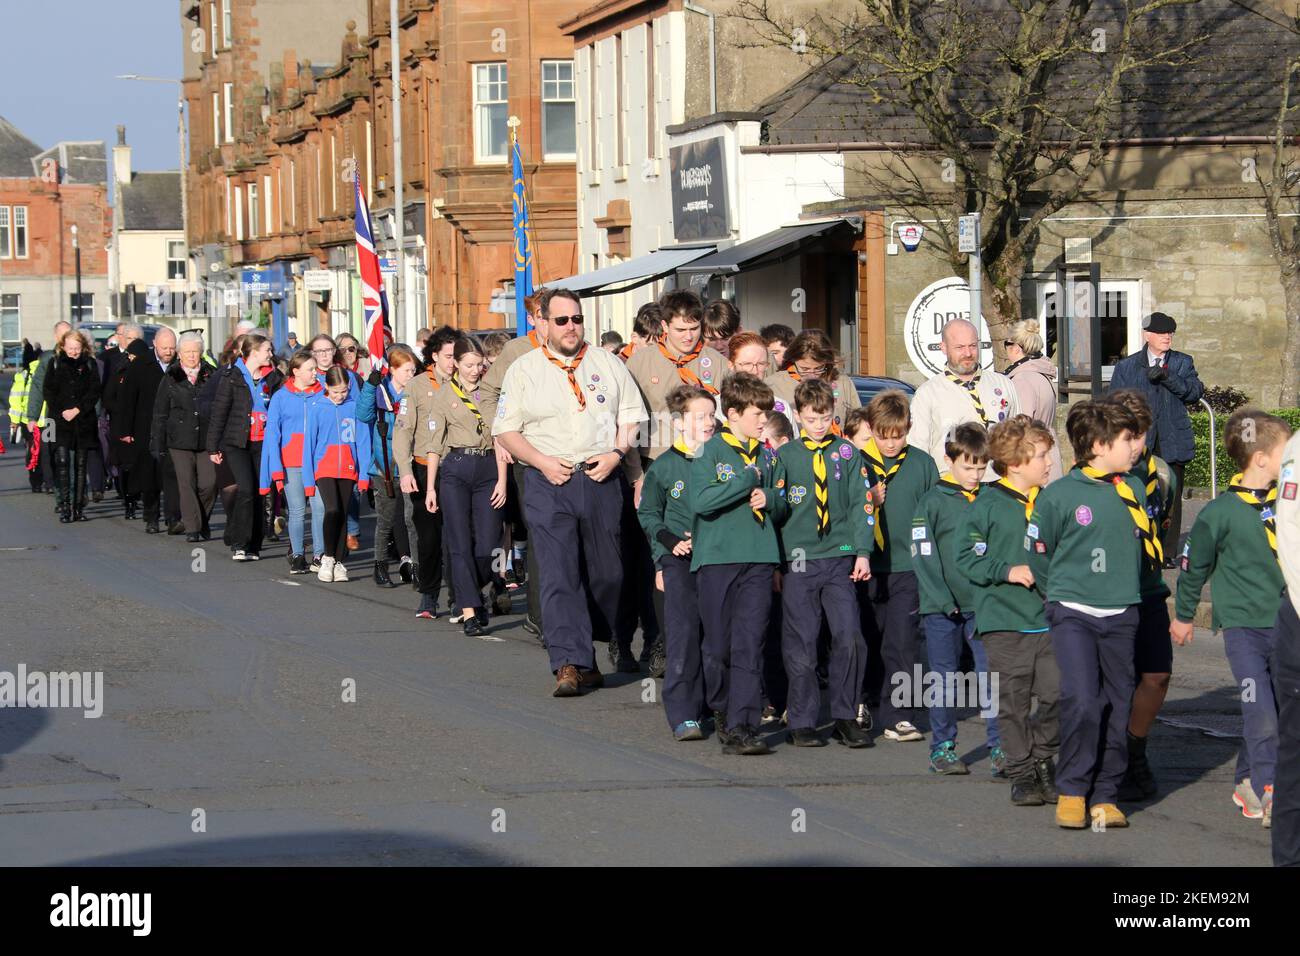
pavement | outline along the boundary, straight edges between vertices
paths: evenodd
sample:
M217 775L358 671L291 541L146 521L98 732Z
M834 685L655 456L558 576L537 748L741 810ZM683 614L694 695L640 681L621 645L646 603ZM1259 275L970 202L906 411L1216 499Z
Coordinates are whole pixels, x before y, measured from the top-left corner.
M958 749L973 764L970 777L937 777L927 772L927 744L879 742L870 750L792 748L774 733L775 753L765 757L723 756L716 741L674 743L660 703L662 684L643 675L607 674L608 687L575 699L556 699L544 651L522 628L523 592L515 592L515 614L493 619L488 639L465 638L457 625L416 620L414 591L378 589L369 578L368 552L351 562L352 582L328 585L286 572L285 544L269 545L258 563L233 563L218 536L200 548L123 520L111 494L82 524L58 524L51 497L29 492L18 449L0 457L0 671L99 671L104 681L102 717L66 709L0 709L0 860L10 865L776 864L1166 866L1269 865L1269 832L1242 818L1230 801L1240 722L1236 693L1218 636L1199 629L1191 646L1177 649L1171 696L1149 746L1162 794L1131 812L1128 830L1066 832L1053 826L1052 808L1013 808L1007 782L989 776L981 723L972 710L961 722ZM362 541L370 540L374 516L364 515Z

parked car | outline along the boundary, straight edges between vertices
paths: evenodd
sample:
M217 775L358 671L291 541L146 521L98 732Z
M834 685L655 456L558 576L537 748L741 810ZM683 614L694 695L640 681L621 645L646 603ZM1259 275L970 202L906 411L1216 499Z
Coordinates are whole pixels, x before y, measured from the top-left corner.
M855 376L850 376L863 406L867 405L874 396L883 391L894 389L902 391L910 397L915 393L916 387L895 378L880 376Z
M77 328L91 338L97 356L101 356L105 350L107 340L115 334L118 322L83 322ZM144 333L144 340L151 348L155 335L163 326L156 324L147 324L141 323Z

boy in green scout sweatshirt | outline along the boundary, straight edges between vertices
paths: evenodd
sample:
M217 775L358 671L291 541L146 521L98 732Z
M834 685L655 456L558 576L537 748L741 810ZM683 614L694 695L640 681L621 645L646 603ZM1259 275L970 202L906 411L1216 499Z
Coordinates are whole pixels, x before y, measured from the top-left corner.
M861 415L850 412L844 429L863 455L876 504L875 549L871 556L871 578L865 585L866 594L859 597L870 656L864 692L868 703L878 699L885 738L896 741L924 740L914 724L912 708L885 691L900 679L911 681L918 658L917 625L919 594L910 551L913 518L919 500L938 480L937 466L927 453L906 443L912 420L906 394L889 389L875 396ZM864 723L865 708L860 708L859 723Z
M681 385L666 395L666 408L671 416L674 438L672 445L652 463L646 473L637 518L648 540L656 571L656 589L664 594L663 609L666 660L663 690L664 706L670 727L677 741L704 739L699 722L706 696L701 658L699 610L695 576L691 569L693 515L689 506L688 484L692 462L700 447L714 435L716 406L713 396L699 385Z
M1071 407L1066 426L1075 455L1076 467L1038 494L1024 540L1035 585L1046 597L1046 614L1061 678L1060 715L1061 741L1058 765L1056 822L1060 827L1082 829L1088 825L1087 795L1092 794L1090 813L1095 829L1127 826L1127 819L1114 802L1127 759L1125 737L1134 685L1133 657L1143 561L1158 563L1157 533L1146 513L1143 483L1129 476L1139 424L1128 410L1116 402L1083 401Z
M694 519L691 570L697 572L700 613L704 629L703 658L706 691L724 753L754 755L770 753L770 747L756 735L761 713L761 675L764 634L767 627L774 579L781 558L777 527L787 514L784 469L773 453L764 449L759 439L766 415L774 406L772 389L749 373L736 373L724 381L720 402L727 422L701 449L691 466L687 486Z
M1170 593L1161 568L1144 561L1141 575L1138 626L1135 642L1135 671L1137 683L1132 702L1127 735L1128 765L1118 793L1120 799L1136 801L1151 798L1159 789L1146 756L1147 738L1168 692L1173 656L1167 600ZM1153 422L1151 408L1138 390L1126 389L1109 393L1106 399L1123 404L1138 422L1140 447L1135 450L1135 460L1129 473L1143 483L1146 497L1146 512L1157 530L1156 544L1160 544L1170 519L1172 502L1179 492L1176 475L1163 460L1153 455L1146 447L1146 434ZM1164 557L1161 547L1157 547L1163 567Z
M964 644L970 644L980 687L988 687L988 664L983 643L975 640L975 589L957 567L957 557L964 544L957 531L981 490L981 480L988 466L987 433L978 423L963 423L953 428L944 445L948 469L921 499L913 520L910 550L919 587L920 610L930 669L942 682L941 701L930 708L932 742L929 769L937 774L969 774L969 769L956 752L957 725L956 708L964 705L954 699L961 684L960 661ZM993 775L1000 775L1005 767L1005 755L1000 744L995 701L981 701L979 705L986 718L987 743Z
M860 629L859 610L854 583L870 578L869 557L874 548L874 506L868 490L870 482L858 451L848 440L831 434L836 401L832 387L821 379L807 379L795 388L794 405L801 427L799 435L782 448L777 458L784 467L788 516L780 528L787 569L782 578L782 651L788 682L787 710L790 739L795 746L823 746L826 742L816 733L821 697L817 675L818 641L824 612L830 632L829 681L830 709L836 740L852 748L870 747L873 741L855 722L868 653Z
M1278 476L1290 430L1287 422L1256 409L1245 408L1233 413L1226 427L1225 446L1240 471L1232 477L1228 490L1206 505L1193 525L1181 556L1172 637L1181 646L1192 640L1194 614L1206 579L1210 578L1213 627L1222 631L1225 652L1235 680L1242 687L1243 743L1237 762L1233 800L1247 818L1263 820L1263 826L1270 828L1278 747L1278 721L1272 658L1276 643L1274 626L1283 596L1284 581L1278 557L1275 513Z
M966 513L957 537L963 543L957 559L958 567L974 587L976 632L986 651L989 671L997 675L998 721L1014 806L1036 806L1058 802L1053 759L1059 748L1058 708L1060 676L1049 636L1042 597L1034 588L1034 577L1026 563L1025 547L1031 511L1041 488L1048 482L1054 438L1049 428L1025 415L1018 415L994 426L989 435L989 452L998 480L987 485ZM1031 702L1038 698L1037 713L1031 717Z

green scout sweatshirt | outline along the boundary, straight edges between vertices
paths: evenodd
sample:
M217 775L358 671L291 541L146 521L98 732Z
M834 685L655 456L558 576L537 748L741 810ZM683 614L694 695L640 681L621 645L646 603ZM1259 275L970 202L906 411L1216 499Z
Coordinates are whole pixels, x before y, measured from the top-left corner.
M702 447L698 456L692 463L687 482L690 506L694 516L693 528L692 571L709 564L780 564L781 558L777 527L786 517L788 506L785 494L784 466L769 449L760 450L756 468L747 467L739 452L726 443L720 435L715 435ZM757 521L749 505L750 491L762 487L768 499L763 522Z
M688 492L690 470L692 459L673 446L653 461L644 478L641 503L637 511L637 518L649 541L653 559L656 563L686 537L691 530L693 519Z
M958 569L976 589L974 607L976 631L981 634L996 631L1047 632L1043 597L1036 589L1008 582L1011 567L1029 563L1025 548L1027 525L1023 504L994 483L984 488L973 505L965 511L957 536L961 544L957 557Z
M1051 602L1073 602L1105 609L1122 608L1140 603L1140 577L1144 556L1140 536L1126 505L1113 485L1089 478L1076 467L1038 494L1024 541L1037 589ZM1141 480L1125 476L1140 506L1145 508L1145 494Z
M958 570L956 562L963 543L956 532L972 503L958 490L938 483L921 498L912 523L910 553L918 582L921 614L950 614L958 611L973 612L975 608L975 591L968 579ZM985 488L980 494L990 493Z
M871 569L873 573L914 570L910 549L912 521L921 497L938 482L938 471L932 458L922 449L908 445L905 456L897 472L888 480L885 502L875 513L886 545L883 551L878 548L871 554ZM897 462L897 458L887 458L882 462L887 472ZM869 469L868 476L874 481L877 475ZM861 460L865 464L867 460L864 453Z
M1273 628L1279 608L1284 582L1279 563L1270 548L1260 514L1233 492L1225 492L1206 505L1197 517L1186 542L1180 562L1181 570L1177 583L1175 614L1180 621L1192 621L1206 579L1210 578L1213 628L1217 629L1232 628Z
M871 479L857 449L846 439L832 437L831 444L817 452L810 450L799 437L780 448L778 457L785 470L785 496L789 515L780 530L786 560L795 560L798 550L806 560L870 555L874 549L874 507L866 493ZM825 463L828 495L829 531L819 538L815 490L814 455L821 455Z

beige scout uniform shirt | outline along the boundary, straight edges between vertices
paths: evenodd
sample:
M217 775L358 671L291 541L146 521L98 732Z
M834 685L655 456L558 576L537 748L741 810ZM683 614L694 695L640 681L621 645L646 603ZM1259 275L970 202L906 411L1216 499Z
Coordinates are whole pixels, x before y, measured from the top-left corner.
M1289 440L1284 449L1276 502L1276 529L1279 559L1287 589L1287 594L1300 615L1300 432L1296 432Z
M585 397L585 408L581 407L564 371L550 362L545 348L534 349L515 361L505 375L492 429L494 437L507 432L519 432L540 453L573 464L615 450L619 427L646 421L647 413L638 388L621 360L605 350L589 345L576 371L576 382ZM556 358L568 365L570 360L556 354Z
M429 371L414 377L404 389L395 422L393 437L394 467L399 478L408 475L415 475L414 464L423 465L427 456L435 448L434 435L439 423L439 416L434 410L435 399L447 386Z
M764 380L773 390L775 398L774 410L787 416L794 426L797 436L799 425L795 411L795 392L801 381L790 375L788 370L778 370ZM861 406L861 401L851 379L842 372L832 386L835 398L833 424L842 429L849 410Z
M639 388L650 414L649 435L641 435L641 452L652 460L671 447L675 437L667 409L667 394L685 383L674 363L663 354L656 343L637 349L627 361L627 369ZM705 347L698 356L684 367L697 376L703 384L718 390L728 367L725 358L714 349Z
M501 389L504 378L511 365L521 357L537 348L539 343L533 329L527 335L516 337L505 344L501 352L480 381L479 386L486 400L494 406Z
M957 425L967 422L981 422L970 394L962 387L950 381L941 372L919 386L910 404L912 426L908 436L908 443L925 451L933 458L938 469L945 470L945 445L949 431ZM977 389L989 428L1020 413L1020 407L1015 387L1007 376L994 371L982 371ZM997 476L990 463L986 472L986 480L993 481Z
M430 410L432 415L433 433L431 454L444 458L451 448L491 448L493 443L491 433L492 419L485 405L481 389L466 390L466 395L479 411L481 419L457 395L449 382L434 393Z

